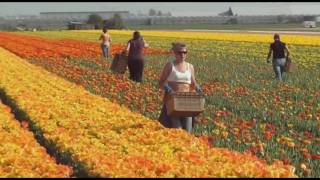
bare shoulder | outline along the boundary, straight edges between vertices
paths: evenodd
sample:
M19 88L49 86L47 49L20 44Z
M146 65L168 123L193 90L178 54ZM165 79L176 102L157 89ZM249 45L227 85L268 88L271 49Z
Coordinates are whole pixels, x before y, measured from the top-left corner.
M191 68L193 71L194 67L191 63L188 63L190 68Z
M171 68L172 64L172 62L168 61L165 66L164 69L168 69Z
M172 67L170 66L172 66L171 62L167 62L164 67L161 74L161 78L166 78L166 76L168 76L171 71Z
M167 72L171 71L172 67L172 63L170 61L166 63L163 69L163 72Z

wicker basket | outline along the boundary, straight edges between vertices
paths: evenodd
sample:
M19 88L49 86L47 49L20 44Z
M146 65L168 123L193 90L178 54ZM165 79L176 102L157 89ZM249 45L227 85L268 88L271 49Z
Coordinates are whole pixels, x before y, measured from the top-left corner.
M294 63L292 62L291 58L287 57L286 60L285 68L285 72L289 72L287 73L292 72L294 71L296 67Z
M124 74L126 72L128 63L128 57L123 53L119 53L121 54L116 54L113 60L110 68L113 72L121 74Z
M168 94L166 98L166 104L167 112L168 116L173 117L194 117L198 115L202 112L204 111L204 107L205 101L204 94L201 94L193 92L177 92L169 94Z

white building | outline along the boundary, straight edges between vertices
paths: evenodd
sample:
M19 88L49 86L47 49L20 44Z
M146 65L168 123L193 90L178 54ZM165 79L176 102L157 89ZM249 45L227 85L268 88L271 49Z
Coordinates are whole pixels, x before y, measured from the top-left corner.
M86 21L91 14L97 14L103 18L104 19L108 19L112 18L115 14L119 14L122 18L128 18L130 15L129 11L94 11L90 12L40 12L40 18L43 19L68 20Z
M315 28L316 26L316 21L304 21L304 23L303 23L305 28Z

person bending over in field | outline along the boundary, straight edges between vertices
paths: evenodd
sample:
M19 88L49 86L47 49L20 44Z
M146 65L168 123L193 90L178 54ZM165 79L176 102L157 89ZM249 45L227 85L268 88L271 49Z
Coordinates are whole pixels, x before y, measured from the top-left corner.
M285 43L282 42L281 43L279 34L274 34L274 42L270 44L269 53L268 52L267 63L271 62L269 60L272 52L273 56L272 63L273 68L276 78L280 81L282 81L285 70L286 61L285 52L286 50L287 54L287 58L288 58L290 53L288 48Z
M103 53L103 57L107 60L109 57L109 53L111 46L111 37L107 31L107 29L105 26L103 29L103 33L100 35L99 40L101 40L101 48Z
M159 87L165 90L165 93L178 92L190 92L193 88L198 92L202 92L200 86L196 85L196 82L194 74L194 68L192 64L186 62L187 54L187 49L186 44L180 42L172 43L172 51L176 59L172 62L167 62L160 76L159 81ZM165 97L164 102L159 119L160 123L169 128L184 128L187 132L192 133L192 117L168 117L165 104Z
M136 31L133 34L133 39L129 40L127 45L126 52L128 52L128 65L130 77L129 78L134 81L138 82L142 82L143 71L144 67L144 61L143 48L148 48L149 46L144 39L140 34L140 32Z

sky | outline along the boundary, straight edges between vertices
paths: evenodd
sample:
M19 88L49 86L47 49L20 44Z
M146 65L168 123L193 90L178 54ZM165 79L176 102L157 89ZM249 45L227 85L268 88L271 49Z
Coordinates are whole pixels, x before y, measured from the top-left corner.
M240 15L259 15L300 14L304 14L308 15L313 14L320 14L320 2L310 2L306 3L300 2L173 2L119 2L40 2L0 2L0 16L15 15L37 15L41 12L82 11L129 11L135 14L139 12L147 14L150 8L161 11L164 13L170 12L174 16L214 16L221 12L226 11L230 6L234 13Z

